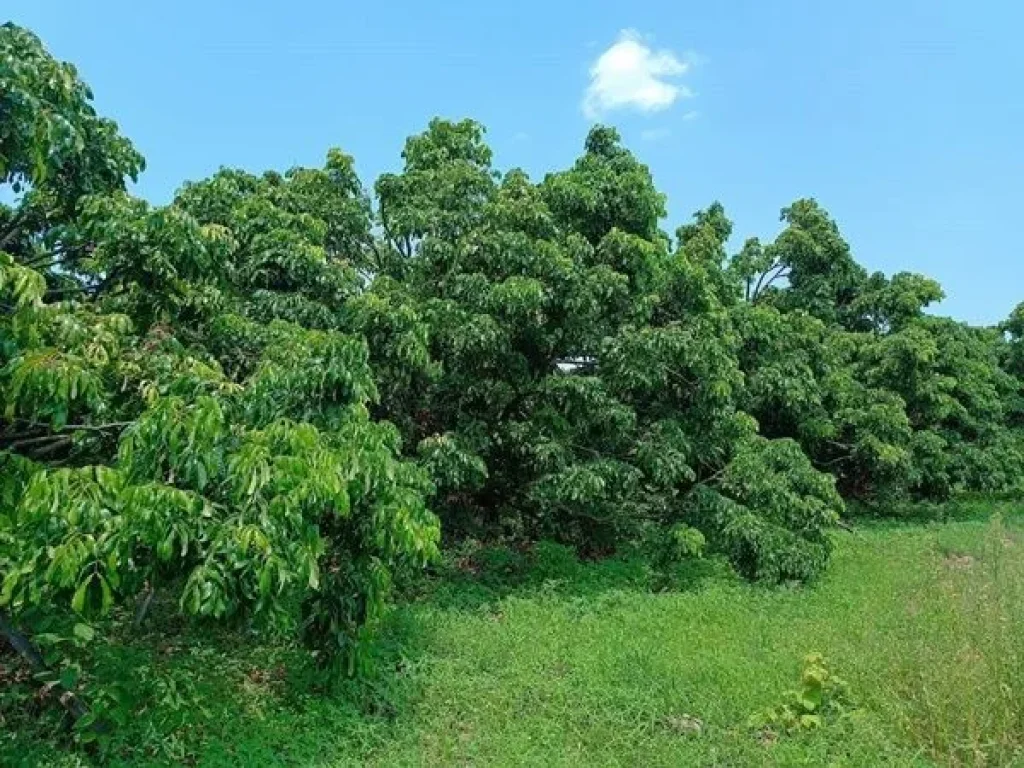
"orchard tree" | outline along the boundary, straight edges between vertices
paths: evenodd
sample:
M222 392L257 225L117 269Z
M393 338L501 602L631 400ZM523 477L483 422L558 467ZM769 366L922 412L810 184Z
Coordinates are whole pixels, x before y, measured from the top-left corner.
M996 332L926 315L925 309L945 295L936 281L905 271L888 278L878 272L869 276L856 262L833 220L814 202L802 199L783 211L786 229L767 247L751 239L727 266L747 301L733 310L743 340L741 365L746 375L745 403L767 434L797 439L816 466L834 474L844 496L880 503L901 495L940 500L959 490L993 490L1014 487L1024 464L1013 414L1019 412L1017 388L998 363L1013 358Z
M368 409L377 397L365 338L344 331L345 306L375 267L369 205L345 155L332 151L325 167L257 177L230 170L184 190L173 205L156 209L123 193L123 178L141 168L141 159L110 123L94 116L89 92L70 67L53 61L33 35L9 25L0 30L3 114L2 169L16 201L0 211L5 240L0 258L0 599L4 630L15 636L14 620L29 628L69 629L79 638L91 635L118 604L138 604L140 621L155 593L168 593L188 615L219 620L247 618L292 627L308 639L323 661L355 671L380 616L395 570L420 567L437 553L438 522L425 503L433 488L425 471L400 456L400 438L393 426L371 420Z
M842 237L836 224L822 207L813 199L803 199L782 210L781 217L786 226L773 242L765 246L755 239L748 240L734 263L734 270L743 283L746 298L753 302L769 302L784 310L802 310L828 323L844 323L849 313L851 304L867 278L866 272L853 258L849 246Z
M373 302L423 326L437 372L417 398L402 381L417 414L410 431L443 492L437 501L448 532L559 538L590 552L607 552L637 537L680 556L696 554L706 540L746 562L749 575L770 578L805 578L818 573L828 551L822 535L841 506L828 478L804 463L790 468L822 481L798 487L821 499L823 513L806 520L810 540L787 519L726 488L727 466L743 457L749 473L762 456L764 478L775 478L779 469L767 457L778 448L756 441L756 424L735 407L742 376L737 364L737 341L728 312L732 278L724 272L725 242L731 228L720 205L713 206L679 231L680 250L673 254L658 224L665 207L648 171L620 142L614 130L598 126L588 136L582 157L567 171L554 173L535 186L521 170L497 176L477 125L436 121L406 145L404 172L383 177L377 184L386 245L399 254L400 267L369 288ZM737 515L704 513L712 491L775 533L744 549ZM766 568L773 541L791 545L792 567ZM444 194L462 184L473 192L455 204L444 203ZM800 567L796 550L813 539ZM397 366L386 363L383 388ZM731 545L721 533L732 529Z
M942 498L957 490L997 490L1015 486L1018 481L1022 457L1020 439L1010 427L1011 411L1018 384L999 365L998 335L993 330L973 328L947 318L923 317L863 349L857 368L863 380L897 393L905 401L907 416L913 429L914 476L913 491L925 497Z

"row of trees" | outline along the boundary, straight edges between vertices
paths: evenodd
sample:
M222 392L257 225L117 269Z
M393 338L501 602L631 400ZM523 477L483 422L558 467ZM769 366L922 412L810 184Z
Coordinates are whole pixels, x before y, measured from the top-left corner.
M941 499L960 489L1006 489L1018 482L1024 461L1019 398L1024 367L1024 309L999 328L976 328L922 312L943 294L936 282L916 274L868 274L853 258L836 225L816 202L802 199L782 211L783 231L770 244L748 239L737 255L726 253L733 227L716 202L670 236L660 229L666 206L649 173L608 127L595 127L575 165L534 183L521 171L497 172L478 123L436 120L405 144L403 169L364 189L347 154L331 149L323 167L255 174L231 169L183 187L169 206L155 207L124 192L144 161L111 121L98 117L73 66L53 60L32 33L9 24L0 29L0 182L10 190L0 213L0 622L9 629L102 618L118 605L137 605L140 621L154 594L171 594L186 614L220 620L262 620L300 633L327 660L356 670L396 574L422 567L437 555L441 535L563 540L594 556L637 543L668 560L719 551L750 579L811 579L828 563L830 531L848 499L880 505L901 498Z

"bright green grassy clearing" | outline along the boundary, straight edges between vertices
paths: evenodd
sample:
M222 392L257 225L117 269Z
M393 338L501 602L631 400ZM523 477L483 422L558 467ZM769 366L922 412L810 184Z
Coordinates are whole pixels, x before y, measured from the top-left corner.
M311 692L311 672L294 651L260 647L229 650L184 637L158 651L148 644L106 660L111 670L137 668L164 702L142 713L119 739L118 752L133 765L152 759L208 765L648 765L1007 765L1024 759L1024 518L1004 505L1002 523L978 519L930 525L866 525L837 535L837 551L827 577L808 589L763 589L718 576L693 582L687 591L652 594L642 563L616 561L584 566L566 560L554 549L511 591L501 582L450 578L437 583L428 595L396 611L382 655L381 681L332 699ZM775 703L797 682L803 656L811 651L825 653L833 670L848 681L859 709L856 715L813 732L765 739L748 727L749 715ZM0 736L4 758L34 764L79 762L26 736ZM492 571L514 566L492 557Z

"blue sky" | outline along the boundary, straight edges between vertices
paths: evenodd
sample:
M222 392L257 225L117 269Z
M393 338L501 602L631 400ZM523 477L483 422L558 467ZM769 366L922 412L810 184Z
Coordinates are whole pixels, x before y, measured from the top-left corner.
M871 269L921 271L941 280L948 297L941 310L971 322L997 322L1024 298L1024 253L1014 230L1024 212L1024 69L1024 4L1016 0L865 0L855 3L791 0L580 2L269 2L6 0L7 17L36 31L56 56L74 62L95 91L99 111L116 119L149 160L138 193L165 202L182 180L206 176L222 164L256 170L320 163L328 147L339 146L355 156L365 183L399 165L402 142L434 116L473 117L486 125L499 167L521 166L536 177L573 162L593 118L617 125L669 198L668 230L717 198L736 223L737 242L748 235L771 236L778 230L778 209L800 196L816 196L837 219L860 261Z

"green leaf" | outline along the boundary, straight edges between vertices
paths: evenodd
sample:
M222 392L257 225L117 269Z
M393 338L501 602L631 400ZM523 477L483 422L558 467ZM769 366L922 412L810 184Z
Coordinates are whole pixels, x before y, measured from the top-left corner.
M799 698L800 705L806 710L812 712L816 711L820 706L822 702L822 693L820 689L815 690L805 690Z
M819 715L808 714L800 715L799 722L801 727L807 729L816 729L822 727L822 721Z
M3 581L2 589L0 589L0 605L8 605L11 601L15 590L21 578L21 572L13 570L6 575Z
M102 599L101 606L101 612L104 614L108 613L114 602L111 588L106 578L100 575L99 579L101 588Z
M77 668L70 666L61 669L59 677L61 685L68 690L73 690L80 677L80 672Z
M86 604L87 591L94 575L91 574L81 581L72 598L71 603L71 607L73 611L79 614L84 613Z

